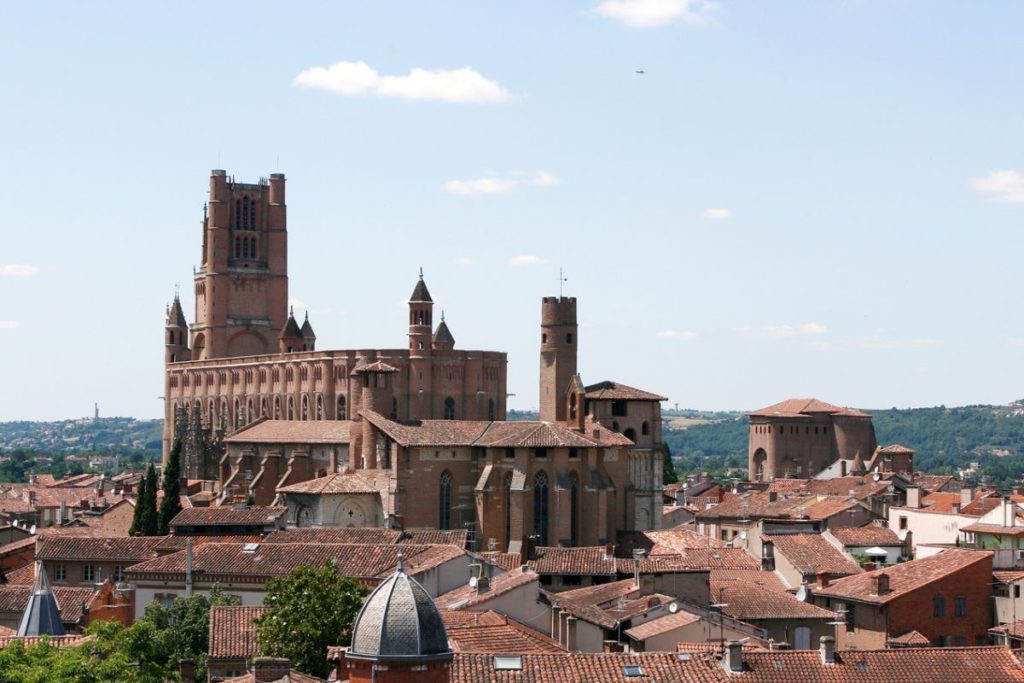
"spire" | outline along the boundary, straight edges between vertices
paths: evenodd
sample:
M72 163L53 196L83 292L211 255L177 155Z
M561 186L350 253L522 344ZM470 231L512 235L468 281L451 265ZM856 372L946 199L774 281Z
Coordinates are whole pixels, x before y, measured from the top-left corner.
M294 312L292 307L290 307L289 316L281 333L281 339L301 339L303 335L294 317Z
M419 279L410 298L409 303L432 303L432 299L423 278L423 271L420 267Z
M316 336L311 325L309 321L308 310L305 313L305 317L303 325L301 327L301 335L304 339L308 341L315 340Z
M60 613L60 609L47 578L46 572L41 561L36 561L35 566L35 578L30 595L17 632L17 636L39 636L43 635L58 636L65 635Z
M445 321L443 311L441 321L433 336L432 343L434 349L449 349L454 348L455 340L448 327Z
M181 305L179 296L176 292L173 302L167 310L166 326L171 327L178 327L187 328L187 323Z

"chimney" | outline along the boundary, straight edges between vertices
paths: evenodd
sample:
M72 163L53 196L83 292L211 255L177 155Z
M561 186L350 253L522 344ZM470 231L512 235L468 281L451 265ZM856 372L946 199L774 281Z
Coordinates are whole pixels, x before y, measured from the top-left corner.
M881 572L872 577L873 594L879 596L887 594L890 592L889 583L889 576L883 572Z
M974 495L974 489L970 487L964 487L960 489L960 507L962 508L967 506L973 501Z
M961 503L957 502L952 504L952 513L955 514L959 514L961 511Z
M181 683L196 683L195 676L195 664L193 659L181 659L179 662L179 674Z
M737 641L730 640L726 644L726 648L725 652L726 656L725 662L727 671L735 673L742 672L744 664L743 662L742 643Z
M829 636L822 636L820 639L820 652L823 664L836 664L835 653L835 641L833 637Z
M778 492L773 490L768 492L768 501L771 502L776 502L778 497Z
M253 679L255 683L270 683L278 681L287 677L290 672L290 661L286 658L262 657L256 657L253 661Z
M908 508L919 509L921 506L921 491L920 487L914 486L912 487L907 487L906 492L906 505Z
M610 560L614 558L614 552L615 548L614 544L605 544L605 559Z
M488 591L490 587L490 581L489 577L485 575L481 575L477 580L476 586L477 594L479 595Z
M820 588L828 587L829 583L829 576L828 572L824 571L817 572L817 577L818 583Z
M577 635L577 618L573 616L569 616L566 621L566 631L567 635L566 640L566 649L570 651L576 651Z
M847 462L844 460L840 460L841 477L843 477L847 476Z

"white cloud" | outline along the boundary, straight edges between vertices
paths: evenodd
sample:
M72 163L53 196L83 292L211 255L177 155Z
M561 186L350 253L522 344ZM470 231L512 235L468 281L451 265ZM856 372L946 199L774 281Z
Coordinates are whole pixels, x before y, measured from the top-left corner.
M702 217L711 220L725 220L730 219L734 216L731 210L724 208L710 208L702 211Z
M453 260L456 265L465 267L473 264L473 260L467 257L460 257Z
M808 322L797 325L785 324L778 324L759 326L746 326L735 329L738 333L752 338L765 339L779 339L802 335L819 335L827 333L828 329L825 325L815 322Z
M594 9L598 14L621 23L632 28L647 28L659 26L678 20L691 24L698 25L707 23L717 4L708 0L604 0Z
M991 201L1001 203L1024 203L1024 174L1013 170L991 171L987 176L970 181L969 187L984 195Z
M0 265L0 277L32 277L38 275L40 271L37 267L27 264L9 264L5 265Z
M686 341L690 341L695 339L699 336L696 332L690 331L673 331L661 331L656 333L656 337L660 339L664 339Z
M413 100L423 100L462 103L489 103L506 101L512 96L498 83L488 79L470 67L447 70L442 69L432 70L415 67L406 75L382 75L363 61L355 62L341 61L326 67L312 67L303 71L294 78L293 85L333 92L348 96L367 94Z
M515 256L509 259L509 265L518 267L547 264L548 260L536 255L528 254Z
M468 180L452 180L445 183L443 189L449 193L468 196L475 195L501 194L509 192L523 185L538 187L550 187L560 183L560 179L546 171L541 170L531 174L513 173L506 177L486 176Z
M20 321L10 320L0 320L0 330L18 329L21 325Z

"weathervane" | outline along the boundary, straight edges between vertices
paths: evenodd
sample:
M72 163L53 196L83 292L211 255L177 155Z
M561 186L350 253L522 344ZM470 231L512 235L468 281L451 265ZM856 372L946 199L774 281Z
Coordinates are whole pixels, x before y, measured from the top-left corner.
M563 295L563 282L567 282L567 278L564 277L562 267L559 270L559 298L561 299Z

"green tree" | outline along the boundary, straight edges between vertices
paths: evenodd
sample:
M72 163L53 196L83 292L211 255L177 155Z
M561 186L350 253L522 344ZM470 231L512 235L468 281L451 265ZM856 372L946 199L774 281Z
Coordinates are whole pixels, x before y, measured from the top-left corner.
M361 607L367 589L353 580L339 575L336 567L328 563L321 567L301 566L286 575L275 578L266 585L267 593L263 603L268 609L257 621L257 640L261 654L268 656L287 657L296 670L325 678L330 668L325 656L328 645L349 644L351 626Z
M170 453L168 463L163 473L163 490L164 496L160 505L157 529L157 535L165 535L169 533L171 520L182 510L180 502L181 486L181 464L180 460L181 448L181 440L176 440Z
M133 519L129 532L132 536L152 536L157 535L158 527L158 519L156 502L157 480L154 466L150 464L145 475L140 481Z
M143 535L145 510L144 503L147 499L146 484L146 476L141 476L136 493L136 503L134 508L132 522L129 529L129 536Z
M662 444L663 458L663 484L665 485L678 482L678 473L676 472L672 457L671 449L668 444Z

